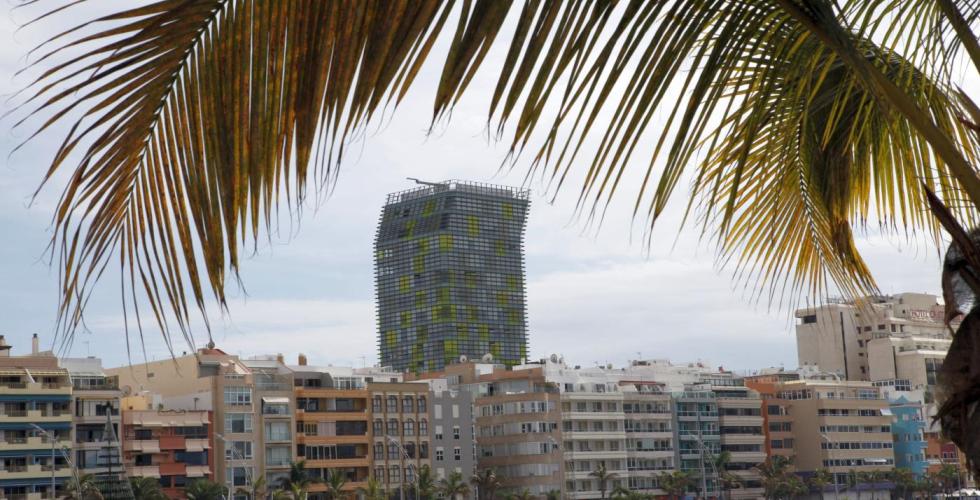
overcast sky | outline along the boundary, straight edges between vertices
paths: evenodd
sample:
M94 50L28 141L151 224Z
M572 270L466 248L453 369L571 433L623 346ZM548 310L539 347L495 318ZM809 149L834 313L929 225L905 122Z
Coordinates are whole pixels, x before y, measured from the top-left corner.
M712 245L695 241L695 231L684 231L675 247L676 225L659 228L649 254L630 236L631 193L613 204L598 235L573 215L578 185L562 191L553 205L542 185L531 181L532 205L526 236L530 356L535 358L558 352L574 364L621 363L640 357L686 361L700 359L736 369L797 365L791 308L751 303L731 279L731 271L715 267ZM342 167L334 194L321 207L310 207L290 238L288 229L244 263L243 277L248 293L236 293L227 316L216 321L213 334L218 347L242 355L282 353L292 360L302 351L316 364L362 365L376 362L372 243L385 194L411 187L410 176L434 181L452 178L516 185L524 180L523 164L511 172L497 172L507 148L487 140L485 115L489 96L496 81L489 71L480 72L450 120L427 136L432 98L438 76L437 64L428 64L394 118L372 128ZM7 153L28 134L26 129L11 130L10 119L0 122L4 163L0 183L0 330L20 354L29 349L31 333L40 333L44 347L51 347L57 300L58 273L44 260L53 206L63 184L57 178L32 206L27 206L65 129L39 137L8 158ZM935 252L875 236L861 238L860 245L885 292L938 292L938 261ZM101 356L108 367L128 362L116 281L106 280L88 312L89 333L79 334L70 354ZM17 11L0 17L0 90L7 95L27 82L11 75L24 64L24 54L37 42L64 27L54 22L14 32L26 16ZM169 355L159 337L147 331L146 356L157 360ZM667 219L675 221L684 201L679 196ZM504 58L499 46L490 56L491 62ZM625 182L637 185L638 167ZM445 39L431 59L445 53ZM199 343L207 341L203 331L197 331Z

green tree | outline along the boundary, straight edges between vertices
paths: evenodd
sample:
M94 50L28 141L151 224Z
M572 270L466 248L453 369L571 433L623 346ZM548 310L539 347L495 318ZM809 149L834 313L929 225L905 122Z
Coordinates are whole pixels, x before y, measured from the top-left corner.
M680 499L694 483L694 478L690 473L682 471L674 471L672 472L663 472L658 477L658 483L660 488L667 493L669 499Z
M238 282L242 245L256 244L280 214L303 202L311 178L329 189L353 139L387 110L396 109L430 55L441 68L430 123L447 120L481 66L498 77L487 111L488 126L509 143L508 157L551 179L558 190L580 182L578 204L599 220L614 197L631 196L634 215L652 232L686 173L694 180L684 200L702 234L715 234L720 260L733 263L736 278L773 295L822 296L834 289L852 297L878 291L851 230L876 217L891 235L923 230L940 243L940 227L968 245L959 221L972 222L980 205L976 124L980 111L963 91L954 64L964 54L974 74L980 67L980 47L974 31L980 8L971 0L845 1L823 0L734 0L722 2L642 2L619 8L620 3L391 1L343 2L323 9L321 2L291 2L278 9L252 9L250 0L189 0L130 6L46 41L44 61L52 67L33 81L17 114L41 132L66 130L43 178L66 179L51 230L60 260L59 326L68 341L82 324L83 309L109 262L120 267L124 309L148 303L161 332L187 336L194 315L208 316L210 302L225 307L228 284ZM972 457L980 455L979 425L955 425L969 414L974 380L956 374L972 360L962 341L952 346L944 364L946 397L938 414L951 438ZM52 17L73 15L82 1L52 4ZM450 42L447 54L431 54L432 43L443 34ZM504 60L485 57L495 43L509 43ZM980 268L973 251L963 254L973 268ZM639 172L640 182L622 176L627 170Z
M917 481L915 475L910 469L904 468L895 468L890 472L890 477L895 486L895 492L899 499L909 498L910 494L914 493L917 489Z
M418 494L421 500L431 500L436 492L437 486L430 467L429 465L423 464L419 469L415 482L418 492Z
M470 489L461 473L453 471L445 478L441 479L438 483L438 491L441 496L449 500L457 500L458 497L464 497L469 494Z
M553 489L545 493L545 500L562 500L561 490Z
M769 458L764 462L756 467L761 477L761 481L764 489L764 494L767 499L771 499L782 498L787 494L789 477L792 475L789 470L791 464L790 460L780 455L776 455Z
M600 493L600 498L604 500L605 499L609 481L614 480L617 476L617 474L607 471L604 463L600 462L600 463L597 469L589 473L589 476L596 478L598 485L598 489Z
M306 460L301 460L296 462L291 462L288 475L280 480L280 487L292 494L294 500L307 500L309 487L322 481L318 478L311 476L306 469Z
M264 475L261 475L253 479L252 483L246 487L237 488L236 493L246 495L255 500L264 500L268 495L268 486Z
M357 492L363 500L387 500L387 495L383 488L382 484L374 477L370 477L367 482L366 485L357 489Z
M626 487L621 485L614 487L611 493L611 498L618 500L647 500L651 498L650 496L639 492L633 491Z
M207 479L198 479L189 483L185 489L185 496L190 500L220 500L226 496L227 488L223 485Z
M834 480L834 476L826 468L822 468L815 471L813 475L808 480L809 486L815 491L822 494L826 489L827 485L831 484Z
M731 490L742 487L743 483L742 479L737 475L730 472L727 469L731 460L731 453L727 451L722 451L713 457L714 469L718 472L719 480L722 490L723 498L731 498Z
M506 494L505 499L508 500L533 500L534 496L526 489L516 492L511 492Z
M79 477L70 479L66 485L64 493L64 498L68 500L103 500L103 496L97 486L95 476L91 474L81 474Z
M955 490L960 483L960 476L958 467L950 464L945 464L936 472L936 476L944 494L948 494Z
M470 484L474 486L477 490L478 500L493 500L501 485L495 471L489 468L474 473L470 480Z
M159 479L148 477L129 477L130 484L135 500L166 500L167 498L161 490Z
M327 500L338 500L343 499L346 495L344 488L347 482L346 475L339 471L332 468L328 473L325 483L326 487L325 495Z

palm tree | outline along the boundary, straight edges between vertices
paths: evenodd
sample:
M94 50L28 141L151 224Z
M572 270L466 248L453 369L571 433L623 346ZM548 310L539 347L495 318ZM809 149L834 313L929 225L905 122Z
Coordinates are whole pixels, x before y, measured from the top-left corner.
M267 482L264 475L259 475L258 477L254 478L251 484L246 487L238 488L236 492L247 496L254 500L264 500L268 495Z
M190 500L220 500L226 496L226 487L207 479L197 479L188 484L185 489L185 496Z
M674 471L672 472L663 472L658 477L659 488L666 492L669 499L680 499L694 483L693 478L690 473L682 471Z
M769 458L764 462L756 467L760 475L766 498L769 499L779 498L785 494L788 484L789 476L792 476L789 469L791 463L789 459L783 456L776 455Z
M528 489L524 489L520 491L508 493L505 498L507 500L534 500L534 495L531 494Z
M55 64L35 81L17 113L40 133L72 119L44 179L67 169L67 185L55 211L52 247L59 253L61 273L59 330L68 341L82 323L83 310L105 266L115 262L121 271L125 309L148 302L162 334L190 336L193 315L208 317L208 302L227 305L226 287L239 275L241 244L256 244L278 215L278 206L301 204L310 179L330 188L353 139L384 111L397 108L441 34L451 40L448 54L432 56L443 70L434 94L432 123L448 119L478 68L492 64L485 56L499 38L510 42L503 64L489 69L499 76L487 112L488 126L510 144L508 161L522 161L559 189L581 178L578 206L598 220L615 195L633 197L633 214L653 230L685 172L695 181L685 203L703 234L716 234L719 256L761 294L821 297L832 288L854 298L878 289L854 241L851 227L877 215L883 231L950 232L969 266L980 269L980 260L963 228L980 207L976 123L980 123L980 109L956 85L953 63L962 54L980 71L980 47L974 31L980 8L969 0L878 2L818 0L734 0L722 2L643 2L620 8L613 2L483 2L411 1L293 2L276 8L252 9L250 0L192 0L132 6L48 41L42 59ZM938 415L951 438L973 458L980 456L979 422L969 419L973 384L968 334L954 340L943 368L947 396ZM71 16L78 2L63 1L51 14ZM642 179L631 183L622 173L637 170Z
M450 500L457 500L458 497L465 497L469 494L470 490L463 477L462 473L453 471L447 477L439 481L438 490L441 496Z
M366 486L357 488L358 495L364 500L387 500L387 495L377 478L372 477L367 480Z
M651 498L649 495L638 492L632 491L621 485L614 488L611 494L611 498L619 500L647 500Z
M135 500L165 500L168 498L162 493L159 480L151 477L129 477L130 484Z
M497 491L501 485L496 473L493 469L484 469L473 474L470 480L470 484L477 488L478 500L494 500Z
M308 473L305 466L306 462L304 459L299 461L290 463L290 469L288 475L280 480L280 487L292 494L294 500L306 500L308 493L309 487L314 484L321 482L320 479L312 476Z
M419 469L416 479L416 485L419 496L421 500L428 500L432 499L436 491L436 484L430 466L424 463Z
M826 468L822 468L815 471L813 475L808 480L809 486L818 493L821 494L825 491L827 485L831 484L834 480L834 476Z
M545 500L562 500L561 491L556 489L552 489L548 491L544 494Z
M64 498L68 500L103 500L103 496L97 486L95 476L91 474L81 474L81 475L68 481L65 488L64 494Z
M610 481L616 478L617 474L607 471L604 463L600 462L597 469L589 473L589 476L596 478L598 483L598 489L600 493L600 498L605 499L608 483Z
M338 500L344 498L346 493L343 490L347 482L346 476L337 470L330 470L326 479L326 488L325 495L328 500Z
M740 488L743 483L742 479L738 476L727 471L727 467L731 461L731 453L727 451L722 451L714 456L714 462L715 470L718 471L719 478L722 488L723 498L730 498L732 489Z

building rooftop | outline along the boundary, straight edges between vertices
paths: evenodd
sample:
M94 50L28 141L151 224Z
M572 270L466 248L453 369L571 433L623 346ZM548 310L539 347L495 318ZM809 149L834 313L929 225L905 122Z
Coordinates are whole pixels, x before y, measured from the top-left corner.
M438 182L415 181L422 185L414 188L389 194L385 204L399 203L437 194L454 191L483 195L501 197L506 197L523 200L529 199L530 190L523 189L507 186L470 181L450 180Z

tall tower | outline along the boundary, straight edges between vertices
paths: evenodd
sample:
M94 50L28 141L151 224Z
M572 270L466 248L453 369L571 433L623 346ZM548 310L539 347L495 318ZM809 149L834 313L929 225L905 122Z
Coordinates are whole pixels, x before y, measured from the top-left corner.
M523 237L529 203L529 190L470 182L446 181L441 183L420 183L419 187L389 195L383 209L375 241L375 267L380 358L383 365L416 372L440 369L464 355L474 359L490 354L499 362L515 365L525 357L527 347Z

